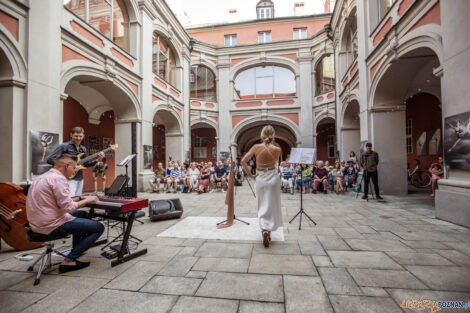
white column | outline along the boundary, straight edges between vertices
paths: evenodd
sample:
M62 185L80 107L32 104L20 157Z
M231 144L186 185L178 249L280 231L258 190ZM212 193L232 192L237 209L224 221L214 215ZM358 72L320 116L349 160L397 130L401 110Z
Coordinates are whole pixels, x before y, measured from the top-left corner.
M300 76L298 81L300 82L297 87L297 92L299 96L300 110L299 123L301 138L296 138L301 141L300 147L305 147L310 148L314 147L314 140L313 133L314 135L313 124L313 111L312 107L313 103L312 76L312 60L313 58L310 51L307 49L305 50L300 50L298 59L299 65L299 74Z
M28 22L29 26L28 41L28 75L26 117L27 125L26 130L27 134L30 130L45 131L59 134L59 139L62 140L62 126L63 113L62 103L60 99L61 88L60 84L62 51L61 46L61 29L60 25L63 8L63 3L60 1L31 1L29 4L30 8L28 12L29 16ZM29 145L29 134L25 135L25 141L28 147L25 152L28 165L28 172L27 177L30 178L30 170L29 166L31 149ZM24 129L20 133L24 133Z
M182 97L184 105L183 116L183 146L184 160L189 162L190 152L191 138L190 115L190 58L189 51L185 51L183 61L182 78L183 76L182 89Z
M219 57L217 66L219 71L218 89L219 103L219 125L224 125L221 127L219 127L218 154L218 160L221 152L229 152L231 142L230 142L232 130L232 123L231 119L230 110L232 99L233 91L231 90L231 86L229 74L230 70L230 61L228 57Z

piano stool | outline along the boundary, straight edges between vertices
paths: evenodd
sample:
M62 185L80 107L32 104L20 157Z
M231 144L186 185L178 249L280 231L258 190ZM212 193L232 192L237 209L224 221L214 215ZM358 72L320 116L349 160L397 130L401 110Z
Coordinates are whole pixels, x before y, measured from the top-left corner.
M41 262L33 285L37 286L40 282L40 278L43 272L52 268L52 266L60 264L61 262L53 264L52 261L52 254L53 252L63 256L60 251L54 249L54 240L64 239L68 237L67 233L52 235L47 235L36 233L31 230L27 231L27 240L31 242L45 242L45 251L29 266L28 271L33 271L34 266L39 262Z

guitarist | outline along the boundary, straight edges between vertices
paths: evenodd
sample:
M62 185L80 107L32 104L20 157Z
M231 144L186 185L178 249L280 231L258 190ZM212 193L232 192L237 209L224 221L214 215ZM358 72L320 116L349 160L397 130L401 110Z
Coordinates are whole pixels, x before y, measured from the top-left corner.
M47 163L53 165L55 164L56 157L63 154L69 154L73 156L83 153L83 158L87 157L87 151L84 145L81 144L84 138L84 128L77 126L72 129L70 134L71 140L63 143L58 146L47 159ZM79 170L73 178L68 180L69 187L71 197L78 196L82 195L83 185L83 175L82 170ZM81 164L86 167L90 167L95 166L97 162L101 161L105 156L103 152L100 152L97 160L85 162L86 163Z

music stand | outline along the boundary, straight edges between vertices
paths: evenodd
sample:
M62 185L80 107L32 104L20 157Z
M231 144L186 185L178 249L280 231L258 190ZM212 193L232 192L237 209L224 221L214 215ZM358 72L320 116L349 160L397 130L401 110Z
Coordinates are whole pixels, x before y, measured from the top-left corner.
M310 148L292 148L290 157L288 163L307 164L311 164L315 163L316 149ZM317 225L313 219L304 211L303 206L303 196L302 198L303 183L302 176L300 180L301 181L300 202L300 208L298 212L289 222L290 223L298 216L300 215L299 224L299 230L301 230L302 214L303 214L315 225Z
M125 183L125 194L127 197L128 193L128 182L130 178L129 179L128 172L128 163L134 159L136 155L137 154L130 154L117 165L118 166L120 167L125 166L126 174L124 175L128 178L127 179Z

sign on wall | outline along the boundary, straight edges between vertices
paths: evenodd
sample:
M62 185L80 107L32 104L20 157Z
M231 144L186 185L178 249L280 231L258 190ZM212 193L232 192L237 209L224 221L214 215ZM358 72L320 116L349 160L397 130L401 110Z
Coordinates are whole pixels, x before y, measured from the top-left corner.
M445 161L451 169L470 170L470 112L463 113L445 118L444 127L444 149Z
M88 136L88 151L87 151L89 155L94 154L100 151L99 141L99 137L97 136Z
M55 133L43 132L30 130L31 156L31 170L34 175L38 175L44 173L53 166L46 163L48 156L52 153L59 143L59 135Z
M113 145L113 139L111 138L103 137L103 149L104 149L108 148L112 143ZM113 150L111 150L105 154L105 156L108 160L109 159L113 157Z
M441 130L439 127L438 129L429 131L429 155L441 155L442 153L442 145L441 134Z

